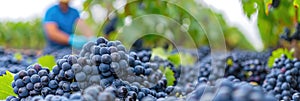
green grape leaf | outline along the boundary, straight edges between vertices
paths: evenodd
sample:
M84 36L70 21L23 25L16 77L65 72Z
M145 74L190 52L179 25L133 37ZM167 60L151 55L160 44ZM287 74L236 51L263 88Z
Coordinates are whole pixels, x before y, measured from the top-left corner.
M250 18L252 14L254 14L256 11L256 9L254 5L255 5L255 3L250 1L249 3L244 3L243 6L244 11L248 18Z
M268 63L268 67L271 68L272 68L272 67L274 63L276 58L280 58L282 54L285 54L286 55L288 59L293 59L293 55L294 51L293 49L290 51L287 49L280 48L272 52L272 54L269 58Z
M16 95L13 91L13 89L11 85L11 83L12 83L14 79L13 74L8 71L5 72L7 73L1 76L0 77L0 85L1 83L0 90L0 100L5 100L7 96L16 96Z
M14 54L14 58L18 60L19 61L23 60L21 59L23 58L21 53L19 52L18 52Z
M169 68L165 68L165 72L164 73L166 77L167 81L167 86L172 86L173 85L175 80L176 80L174 76L174 72Z
M151 59L152 59L156 56L157 56L163 59L167 59L168 58L168 54L165 52L163 48L159 47L157 48L153 48L152 50L152 54Z
M179 52L180 53L170 55L168 58L168 60L174 64L175 64L175 65L177 68L180 64L184 66L190 66L194 65L195 61L196 63L196 58L191 55L191 54Z
M185 66L192 65L194 64L196 60L192 55L185 53L180 52L178 53L172 53L172 50L170 50L174 48L168 48L168 50L164 50L163 48L159 47L157 48L153 48L152 50L152 54L151 59L152 59L156 56L157 56L165 60L168 60L176 66L174 67L179 67L179 65L183 65ZM180 62L182 61L184 60L184 62Z
M160 66L159 69L163 74L165 70L164 66Z
M169 56L168 55L168 60L171 62L176 66L174 67L178 67L181 63L180 55L178 52L177 54L173 54Z
M56 65L55 58L53 55L44 55L46 56L39 57L38 60L38 64L39 64L43 67L45 67L49 69L51 71L53 66L55 66Z

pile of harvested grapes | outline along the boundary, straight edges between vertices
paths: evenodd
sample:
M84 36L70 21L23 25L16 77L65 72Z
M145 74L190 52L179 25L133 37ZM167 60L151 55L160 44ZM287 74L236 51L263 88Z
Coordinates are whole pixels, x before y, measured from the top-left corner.
M202 100L225 101L275 101L280 100L289 101L291 100L296 101L300 101L300 60L290 58L283 52L279 57L273 56L272 51L262 52L252 52L239 50L230 52L229 54L219 55L215 63L211 62L212 58L209 47L202 47L197 50L197 60L194 64L189 66L177 64L173 61L154 55L151 50L128 51L120 41L109 41L101 36L94 42L89 42L85 44L79 54L68 54L56 60L56 65L51 68L45 67L39 64L22 61L15 61L14 58L3 50L0 50L0 65L1 73L0 82L8 82L8 87L4 90L12 90L10 91L2 91L4 87L0 88L4 96L7 94L6 101L98 101L111 101L115 100L122 101L169 101L182 100L195 101ZM268 58L274 58L273 66L268 67ZM11 75L11 81L8 79ZM171 53L176 55L176 52ZM180 61L185 63L185 60Z

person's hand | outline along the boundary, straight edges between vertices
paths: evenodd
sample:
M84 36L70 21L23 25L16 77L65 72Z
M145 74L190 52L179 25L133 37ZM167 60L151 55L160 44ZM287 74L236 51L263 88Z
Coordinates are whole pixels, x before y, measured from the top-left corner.
M81 49L82 47L88 40L87 38L83 36L75 35L74 34L70 36L69 39L69 43L72 47L77 49Z

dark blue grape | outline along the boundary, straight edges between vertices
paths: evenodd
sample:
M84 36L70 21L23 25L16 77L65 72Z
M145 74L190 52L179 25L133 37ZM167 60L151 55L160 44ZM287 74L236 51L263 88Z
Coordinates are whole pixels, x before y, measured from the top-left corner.
M64 77L69 80L73 79L75 75L72 70L68 70L64 73Z
M30 92L29 90L29 95L32 96L39 95L41 93L35 90L31 90Z
M102 72L102 75L105 77L109 77L113 74L112 73L111 71L105 71L107 72Z
M105 47L101 47L100 50L100 55L109 54L110 54L110 53L109 49Z
M113 61L112 60L111 56L107 54L103 54L101 57L101 62L106 63L104 64L109 64Z
M55 80L51 80L48 85L50 88L54 89L58 87L58 82Z
M281 89L285 90L289 90L290 88L290 84L289 84L285 82L284 82L281 87Z
M25 84L22 79L17 79L15 82L15 84L18 88L26 86L25 85Z
M50 80L48 76L42 76L40 80L42 85L46 86L46 84L47 86Z
M15 85L15 81L13 81L11 85L13 87L17 86Z
M71 69L71 65L68 63L66 62L62 64L62 70L66 71L70 69Z
M63 95L64 93L65 92L61 89L57 89L55 93L57 95Z
M71 90L70 85L70 83L64 83L62 86L63 91L65 92L69 92Z
M21 70L21 72L20 70L18 74L21 79L25 76L27 76L28 75L26 71L25 70Z
M97 46L98 45L102 43L106 44L107 42L107 40L105 38L101 37L99 37L96 42Z
M14 75L14 81L17 81L15 80L20 79L19 75Z
M77 82L72 82L70 85L70 89L73 91L79 91L80 90L79 86Z
M28 76L32 76L33 74L37 74L37 71L34 69L29 69L27 70Z
M31 90L33 90L34 85L32 84L34 83L29 83L26 85L26 89Z
M55 79L56 75L54 74L52 73L54 72L51 72L47 75L50 77L48 78L52 80Z
M294 93L292 97L292 100L297 101L299 101L300 99L300 93Z
M41 93L44 97L48 95L49 93L50 95L51 89L48 87L44 87L43 89L42 87Z
M35 83L34 86L34 90L38 91L42 91L41 90L43 86L41 83Z
M116 46L116 44L112 41L108 41L107 43L107 47Z
M14 93L17 94L18 94L18 90L19 88L15 86L13 89Z
M24 87L21 87L20 89L19 87L18 94L20 97L25 97L29 95L29 94L28 90Z
M136 66L134 69L134 73L137 75L139 75L144 73L144 67L140 66Z
M58 66L54 66L52 70L52 72L56 75L59 73L60 69Z
M106 72L110 70L110 65L101 63L99 67L99 70L102 72Z
M57 65L58 67L62 68L63 63L67 62L67 60L65 59L59 59Z
M47 70L40 70L38 73L38 74L41 78L43 76L47 76L48 74Z
M146 96L146 94L142 92L138 92L138 97L136 97L140 100Z

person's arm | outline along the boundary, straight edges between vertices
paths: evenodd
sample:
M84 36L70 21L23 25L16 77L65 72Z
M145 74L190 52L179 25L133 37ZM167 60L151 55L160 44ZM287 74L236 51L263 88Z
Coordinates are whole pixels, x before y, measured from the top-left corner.
M68 45L69 43L69 35L68 35L65 33L59 30L56 24L57 23L49 22L44 24L44 28L47 34L50 39L61 44Z
M79 29L77 30L85 36L89 38L92 38L94 35L94 33L84 21L85 20L83 20L79 18L78 18L76 22L76 29Z

